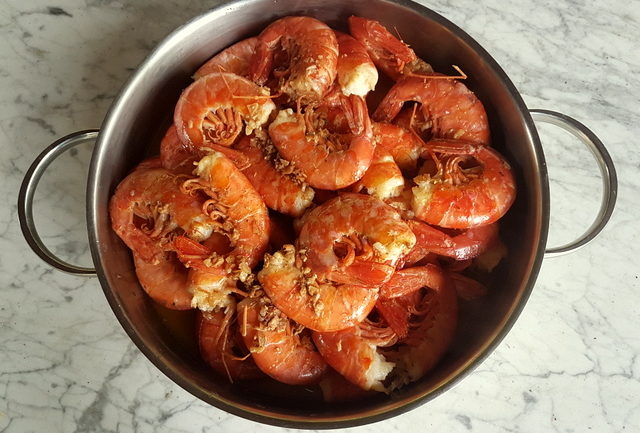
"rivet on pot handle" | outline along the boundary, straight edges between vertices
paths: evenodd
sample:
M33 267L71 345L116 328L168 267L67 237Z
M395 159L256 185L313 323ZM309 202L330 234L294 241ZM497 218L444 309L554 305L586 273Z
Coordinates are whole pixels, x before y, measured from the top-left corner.
M595 238L605 226L610 218L614 208L617 196L617 176L613 162L606 148L597 136L582 123L564 114L548 110L532 109L530 112L534 120L549 123L563 128L584 143L593 155L599 167L603 184L603 194L600 208L594 221L584 234L574 241L558 247L549 248L545 250L545 257L555 257L575 250L585 245Z
M49 165L60 155L71 148L88 141L95 141L99 130L91 129L76 132L61 138L45 149L34 161L25 174L19 193L18 202L18 212L21 229L27 242L35 253L46 262L59 270L76 275L95 275L97 271L93 268L81 267L66 262L55 255L45 246L37 232L33 216L33 201L36 188L40 179Z

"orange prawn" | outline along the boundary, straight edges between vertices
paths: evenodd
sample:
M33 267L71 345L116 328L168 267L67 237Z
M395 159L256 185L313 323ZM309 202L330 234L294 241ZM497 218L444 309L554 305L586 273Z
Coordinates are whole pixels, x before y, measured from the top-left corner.
M327 92L335 80L337 72L338 46L335 34L332 29L322 22L311 17L297 16L290 16L279 19L268 26L259 34L255 53L249 70L249 76L251 80L261 85L266 83L271 74L279 76L280 82L277 87L276 92L286 93L292 101L317 102ZM278 49L289 55L286 64L279 65L273 60Z
M303 174L310 185L315 188L335 190L351 185L361 178L371 163L375 147L372 137L371 125L365 101L361 97L354 95L349 96L337 95L341 112L345 117L350 129L348 134L333 133L328 130L324 120L320 119L312 107L307 107L305 113L294 114L291 109L281 110L276 118L269 126L269 134L274 144L284 158L294 163Z
M378 145L375 149L371 164L361 179L351 186L352 192L365 192L382 200L399 196L404 189L405 181L400 169L392 157L387 153Z
M414 247L403 259L405 265L416 263L429 253L434 253L441 256L449 257L458 261L473 259L489 249L494 243L498 241L498 234L499 228L498 223L494 223L470 228L456 235L451 236L444 232L421 221L414 220L407 222L416 236L416 243Z
M339 55L337 63L337 81L343 93L348 96L353 94L364 97L375 88L378 78L378 73L376 68L363 44L351 36L341 32L335 31L339 51Z
M281 382L292 385L306 385L318 383L327 368L327 364L315 348L309 338L301 327L293 324L291 320L279 311L259 289L238 304L238 316L240 320L240 331L246 345L249 349L256 364L264 373Z
M412 291L401 296L391 299L380 299L375 306L384 320L373 323L368 321L351 328L336 332L324 333L315 332L313 336L316 346L327 362L331 366L353 383L365 389L389 392L405 384L419 379L437 364L452 342L455 334L458 310L456 294L450 279L439 267L433 265L429 267L423 267L416 277L421 273L423 282L413 283Z
M216 232L221 233L229 239L230 251L225 254L212 253L186 238L175 239L176 248L187 266L202 271L193 274L191 281L194 295L193 306L208 311L227 306L231 301L230 296L236 281L248 278L251 270L261 259L268 246L270 223L267 208L259 195L233 162L217 151L200 159L195 172L198 178L188 180L183 183L182 190L193 195L203 193L210 198L202 205L203 210L216 224ZM188 260L192 255L195 260Z
M404 172L408 174L416 172L417 162L421 154L424 142L410 131L398 126L388 123L373 122L372 127L373 135L376 143L376 147L371 164L361 179L353 185L352 190L356 192L366 191L370 194L384 200L394 199L402 194L405 186Z
M202 212L203 199L182 193L180 186L184 180L184 176L179 176L159 167L159 160L153 159L142 163L119 184L110 201L109 210L113 229L132 251L138 279L145 292L155 301L171 309L190 309L192 296L188 286L187 272L174 255L173 239L180 234L185 234L195 239L203 240L211 236L217 224Z
M252 37L240 41L232 45L221 51L210 59L197 70L193 75L194 81L208 74L218 72L229 72L246 78L249 74L249 70L251 61L255 52L258 40L257 37Z
M216 72L204 76L193 83L182 92L174 111L174 123L181 142L195 149L206 148L211 144L230 146L243 130L247 135L259 129L267 122L271 113L275 108L275 104L271 101L268 90L257 85L247 79L231 73L223 72Z
M377 21L355 16L351 16L348 20L349 27L351 35L365 46L374 63L378 67L388 76L396 81L404 75L409 74L426 74L434 72L430 65L418 57L412 49L406 44L394 36L382 25Z
M417 165L423 148L424 142L411 131L400 126L385 122L373 122L372 126L377 145L381 151L390 155L402 171L408 175L415 174L417 170Z
M188 276L188 271L180 262L172 252L164 252L161 256L157 257L152 261L147 261L133 251L135 270L139 283L150 298L166 308L176 310L187 310L192 308L191 304L193 296L189 289Z
M423 274L424 282L423 286L420 290L403 295L411 300L405 304L399 303L388 305L386 310L379 305L375 306L387 322L394 323L390 317L395 313L397 318L398 309L391 313L394 304L408 311L407 318L404 322L396 323L396 328L400 325L406 329L407 336L401 339L397 345L384 351L385 357L388 361L395 363L395 368L390 379L389 389L393 389L421 378L439 362L453 341L457 327L458 315L458 304L456 291L449 275L439 267L435 265L428 265L421 268L418 272Z
M171 125L168 129L160 144L160 158L162 167L175 173L182 174L191 175L194 169L195 164L205 153L201 150L194 149L190 146L183 144L179 137L175 125Z
M151 165L146 160L119 184L110 200L109 209L113 229L129 248L143 260L149 262L157 262L165 251L170 251L172 238L178 231L196 239L207 239L216 225L202 211L203 199L181 192L181 185L185 178L162 168L157 168L157 159Z
M298 323L313 330L322 331L334 331L349 327L363 320L374 307L378 294L378 287L322 281L309 268L305 252L297 249L292 245L284 245L282 249L272 254L265 254L263 268L257 275L259 281L274 305L287 316Z
M231 158L242 171L265 202L268 207L276 211L295 217L301 216L312 203L314 196L314 190L304 181L304 176L299 173L294 164L282 158L268 139L264 140L256 137L243 137L235 144L233 149L217 149ZM243 154L239 158L235 152Z
M480 144L488 144L490 136L488 120L483 104L464 84L457 80L446 78L438 74L430 78L406 77L397 82L388 92L378 106L373 116L374 120L390 122L396 117L401 110L405 102L412 101L420 103L420 109L424 118L429 122L431 138L438 138L461 139Z
M447 228L464 229L493 223L503 216L511 206L515 198L516 191L514 178L508 163L496 150L485 146L479 146L473 143L453 140L433 140L425 145L425 151L436 155L437 172L433 175L427 173L413 178L416 185L413 189L412 208L417 218L427 223ZM462 163L467 164L475 160L478 166L463 168Z
M389 279L399 261L415 245L415 235L393 208L377 198L361 194L345 193L311 210L305 218L299 235L298 246L307 251L308 265L321 279L338 282L374 286L379 286Z
M199 312L197 318L197 325L198 344L201 356L206 363L219 373L228 377L230 381L256 379L264 376L253 360L242 338L237 321L237 316L235 309L227 312L220 311L212 312Z
M390 328L366 320L350 328L334 332L313 332L313 341L327 363L349 381L363 389L383 392L387 390L383 382L395 366L393 362L388 362L383 355L378 352L378 348L395 344L397 337Z

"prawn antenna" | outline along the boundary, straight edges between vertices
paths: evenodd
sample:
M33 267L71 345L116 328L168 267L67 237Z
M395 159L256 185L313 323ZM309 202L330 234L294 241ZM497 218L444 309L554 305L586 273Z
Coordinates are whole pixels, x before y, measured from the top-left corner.
M230 383L233 383L233 379L227 364L226 359L226 345L228 338L228 327L229 326L225 325L224 332L224 338L221 352L222 354L222 362L228 377Z
M229 84L224 75L225 74L221 74L221 77L225 85L225 86L231 95L232 98L237 99L273 99L278 97L282 95L282 92L272 95L258 95L254 96L242 95L235 95L232 90Z
M393 26L394 32L395 32L397 37L400 42L404 43L404 41L403 41L399 31L398 30L396 26ZM408 46L406 43L404 44Z
M267 95L257 95L253 96L239 95L232 95L232 98L237 99L275 99L280 97L284 94L280 90L278 93Z

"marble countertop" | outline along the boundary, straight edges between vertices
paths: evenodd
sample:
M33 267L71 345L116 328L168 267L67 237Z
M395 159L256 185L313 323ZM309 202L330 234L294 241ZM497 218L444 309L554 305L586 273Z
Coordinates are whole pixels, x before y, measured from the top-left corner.
M609 224L593 243L569 255L545 260L534 290L520 318L502 343L475 371L443 395L421 407L390 420L351 429L360 432L414 431L418 424L426 431L516 432L607 432L640 431L640 223L640 160L637 141L640 134L640 57L637 38L640 33L640 9L632 0L442 1L422 2L462 27L490 52L508 74L530 107L552 109L571 115L589 126L604 142L616 163L619 179L618 205ZM120 86L154 46L175 27L217 3L213 1L117 0L5 0L0 7L0 178L0 330L0 432L60 431L69 432L111 431L200 432L247 430L265 432L283 430L238 418L202 403L169 380L139 352L120 326L107 303L96 278L74 277L51 269L29 249L19 229L16 202L22 176L36 155L53 140L76 130L98 127ZM589 153L568 135L548 126L539 126L550 171L552 196L551 245L570 240L588 227L600 201L600 175ZM90 266L84 223L84 179L91 149L82 147L55 162L35 197L36 220L48 245L59 254L75 262Z

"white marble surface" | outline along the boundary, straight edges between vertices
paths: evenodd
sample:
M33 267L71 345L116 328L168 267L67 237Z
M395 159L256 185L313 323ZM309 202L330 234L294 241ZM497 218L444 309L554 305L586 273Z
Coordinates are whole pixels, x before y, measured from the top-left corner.
M424 3L465 29L497 59L531 107L554 109L571 115L588 125L606 144L617 166L620 185L617 208L609 225L591 245L565 257L545 260L534 291L520 319L499 347L478 369L451 390L421 408L384 422L352 429L360 432L423 431L522 432L640 432L640 223L640 159L637 140L640 135L640 55L638 49L640 10L637 2L625 0L485 1L431 1ZM97 280L66 275L51 269L33 254L21 236L16 209L17 191L23 175L34 157L53 140L72 131L98 126L117 91L134 68L163 36L187 19L212 6L216 1L6 0L0 6L0 212L0 432L78 432L111 431L202 432L248 430L264 432L282 430L238 418L204 404L164 377L130 342L106 302ZM587 151L551 127L540 127L552 176L553 210L551 243L570 239L586 228L599 203L598 172ZM37 196L36 209L41 230L56 253L89 265L83 221L83 178L89 155L88 149L80 149L54 165Z

